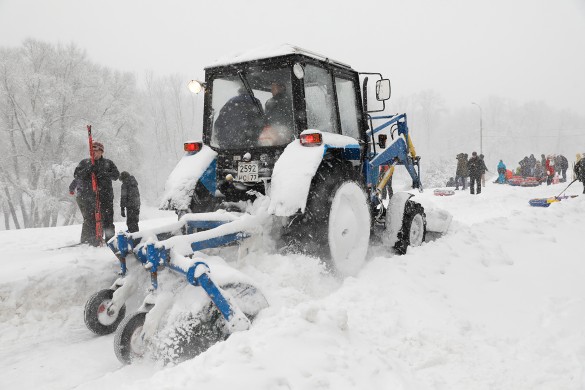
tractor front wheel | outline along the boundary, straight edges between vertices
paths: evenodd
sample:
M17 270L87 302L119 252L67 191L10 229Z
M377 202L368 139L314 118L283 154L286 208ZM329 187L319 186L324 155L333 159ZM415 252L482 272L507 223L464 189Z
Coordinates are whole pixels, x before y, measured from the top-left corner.
M400 231L398 232L396 244L394 244L394 248L398 254L405 254L407 250L408 246L416 247L422 245L425 239L426 233L426 219L423 207L418 203L409 200L405 203L402 225Z

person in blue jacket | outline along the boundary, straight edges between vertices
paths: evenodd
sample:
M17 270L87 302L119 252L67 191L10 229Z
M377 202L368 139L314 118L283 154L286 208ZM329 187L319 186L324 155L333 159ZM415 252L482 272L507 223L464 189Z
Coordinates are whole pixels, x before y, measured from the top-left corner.
M498 176L497 182L500 184L505 184L506 180L506 167L502 160L500 160L497 166Z

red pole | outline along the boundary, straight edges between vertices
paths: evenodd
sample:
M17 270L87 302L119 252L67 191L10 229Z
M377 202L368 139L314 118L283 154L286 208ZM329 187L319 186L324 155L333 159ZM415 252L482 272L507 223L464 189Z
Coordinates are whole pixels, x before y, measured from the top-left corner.
M99 191L97 179L96 174L92 171L92 188L95 194L96 198L95 211L96 231L96 235L95 237L100 246L103 245L103 233L101 217L101 206L99 196ZM91 131L91 125L87 125L91 163L93 167L95 164L95 160L93 148L93 141Z

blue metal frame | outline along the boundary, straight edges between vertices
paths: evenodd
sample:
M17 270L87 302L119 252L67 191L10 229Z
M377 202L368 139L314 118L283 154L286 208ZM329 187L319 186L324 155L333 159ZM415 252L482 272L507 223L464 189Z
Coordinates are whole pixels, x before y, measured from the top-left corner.
M193 285L202 287L228 323L234 317L235 309L212 280L209 274L209 266L203 262L197 262L187 270L173 264L169 249L160 242L154 243L150 242L139 246L140 240L129 239L127 233L120 232L115 239L110 240L107 244L119 260L121 269L120 275L125 276L127 272L126 261L127 256L131 251L150 273L152 290L158 290L158 271L164 268L168 268L185 276L188 282ZM203 249L221 246L248 238L249 234L242 232L223 235L209 239L192 242L191 247L194 252ZM187 221L185 225L188 229L212 229L227 223L226 221L203 220L205 221Z
M229 234L223 236L217 237L210 239L191 243L191 247L194 252L209 248L219 247L233 242L239 241L250 236L246 234L241 232L237 233Z
M397 165L404 165L412 179L414 188L421 188L420 173L420 167L418 163L418 158L415 162L409 154L409 149L406 141L409 137L406 114L400 114L398 115L370 117L373 120L389 119L387 121L371 130L366 131L367 136L370 137L384 129L396 123L398 135L403 135L404 139L400 138L395 141L388 147L379 153L368 152L368 162L365 167L366 183L373 186L377 184L379 177L379 167L383 165L389 165L393 163Z
M210 193L214 197L216 192L217 186L217 179L216 175L217 165L217 159L214 159L210 165L207 168L199 179L199 180Z

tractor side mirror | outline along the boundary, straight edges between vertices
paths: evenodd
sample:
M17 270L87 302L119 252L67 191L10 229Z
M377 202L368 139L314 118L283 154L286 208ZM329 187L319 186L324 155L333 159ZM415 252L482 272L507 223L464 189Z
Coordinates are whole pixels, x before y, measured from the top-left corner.
M385 149L386 147L387 135L385 134L379 134L378 137L378 145L381 149Z
M376 97L378 101L384 101L389 99L391 94L391 89L390 80L388 79L381 79L376 82Z

